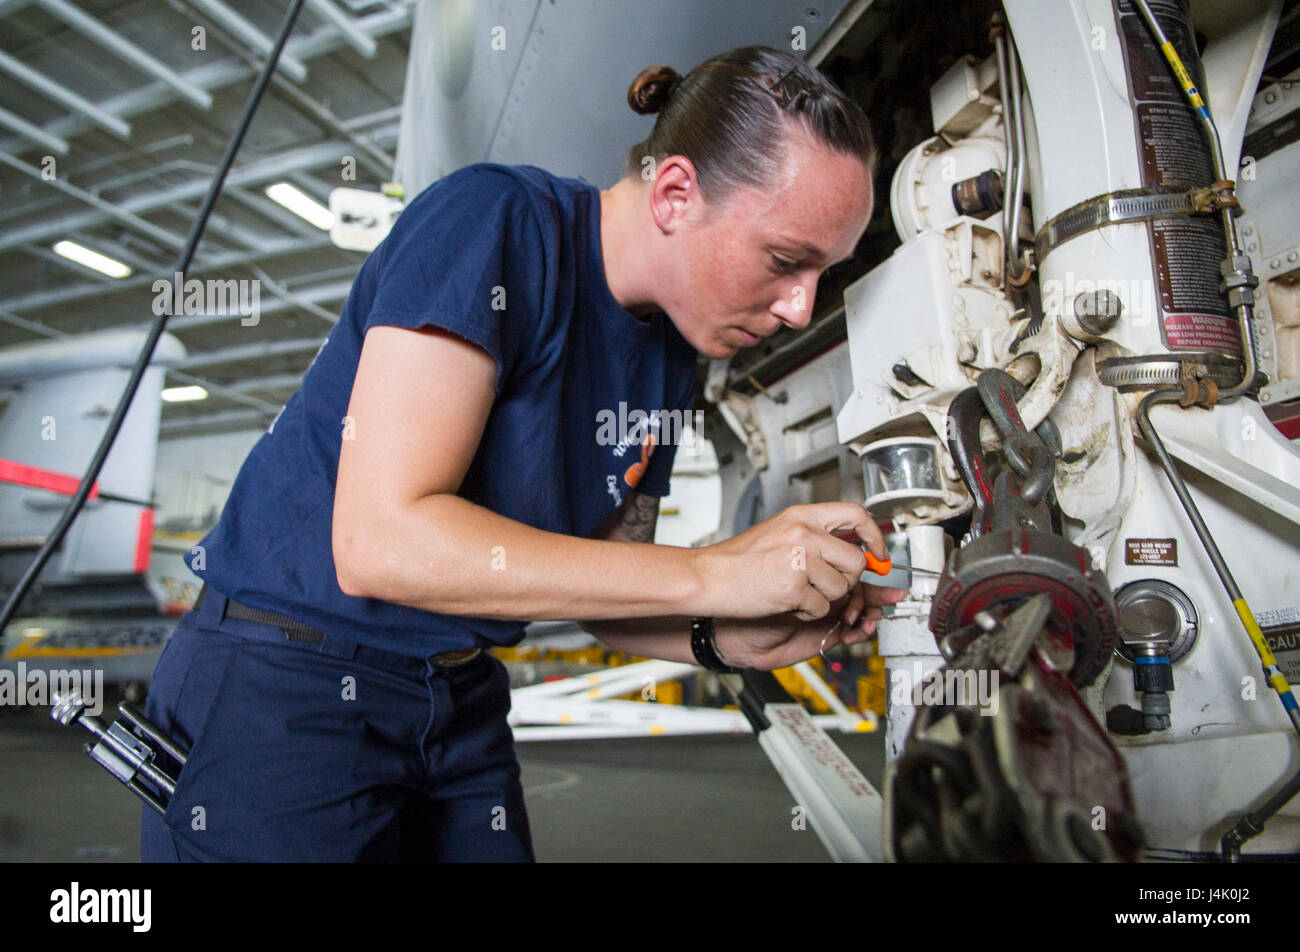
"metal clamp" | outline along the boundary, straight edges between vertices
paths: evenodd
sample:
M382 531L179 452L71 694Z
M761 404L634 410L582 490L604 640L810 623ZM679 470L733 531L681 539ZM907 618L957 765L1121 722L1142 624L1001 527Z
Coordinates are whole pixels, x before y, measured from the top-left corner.
M1036 259L1041 264L1046 255L1063 243L1083 233L1109 225L1206 213L1228 205L1220 204L1219 193L1213 189L1166 190L1141 188L1117 191L1090 198L1067 209L1045 223L1035 238Z

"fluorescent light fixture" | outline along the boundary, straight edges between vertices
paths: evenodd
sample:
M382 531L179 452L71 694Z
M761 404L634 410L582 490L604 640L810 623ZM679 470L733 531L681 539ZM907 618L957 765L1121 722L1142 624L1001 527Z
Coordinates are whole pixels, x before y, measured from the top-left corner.
M58 254L89 268L114 278L123 278L132 274L132 267L71 241L61 240L53 245L53 250Z
M161 393L162 399L167 402L185 402L206 399L209 393L204 387L190 385L170 388L164 388Z
M303 218L316 227L325 230L331 229L335 222L335 216L331 211L288 182L280 182L268 187L264 192L268 197L295 214Z

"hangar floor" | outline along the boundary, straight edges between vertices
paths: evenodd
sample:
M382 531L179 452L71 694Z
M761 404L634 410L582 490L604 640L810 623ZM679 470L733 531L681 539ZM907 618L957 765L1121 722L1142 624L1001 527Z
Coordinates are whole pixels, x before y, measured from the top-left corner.
M827 862L828 857L812 829L792 830L792 799L754 737L704 736L602 741L538 742L518 746L536 855L540 862L780 861ZM10 862L138 862L139 802L81 751L88 732L56 725L43 707L0 712L0 860ZM874 735L832 735L873 784L879 788L884 762L883 731Z

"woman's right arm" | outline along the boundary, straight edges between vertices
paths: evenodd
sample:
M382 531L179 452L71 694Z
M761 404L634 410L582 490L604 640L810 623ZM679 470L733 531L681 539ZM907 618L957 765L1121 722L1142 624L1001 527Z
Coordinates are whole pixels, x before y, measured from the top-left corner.
M339 585L345 593L453 615L525 621L611 619L673 615L703 615L758 618L793 610L806 619L822 617L865 571L865 557L858 546L833 537L832 531L854 529L879 557L886 555L881 534L862 506L845 502L792 507L735 537L702 549L580 538L541 530L502 516L456 495L473 459L494 401L495 361L484 349L438 327L411 329L376 324L366 333L342 434L334 504L332 549Z

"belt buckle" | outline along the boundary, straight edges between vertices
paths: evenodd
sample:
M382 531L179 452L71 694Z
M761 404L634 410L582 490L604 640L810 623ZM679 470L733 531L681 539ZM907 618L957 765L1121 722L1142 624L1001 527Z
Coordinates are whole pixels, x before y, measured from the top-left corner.
M447 668L453 668L465 665L476 659L481 652L482 648L473 648L459 651L453 651L431 656L430 661L437 666Z

